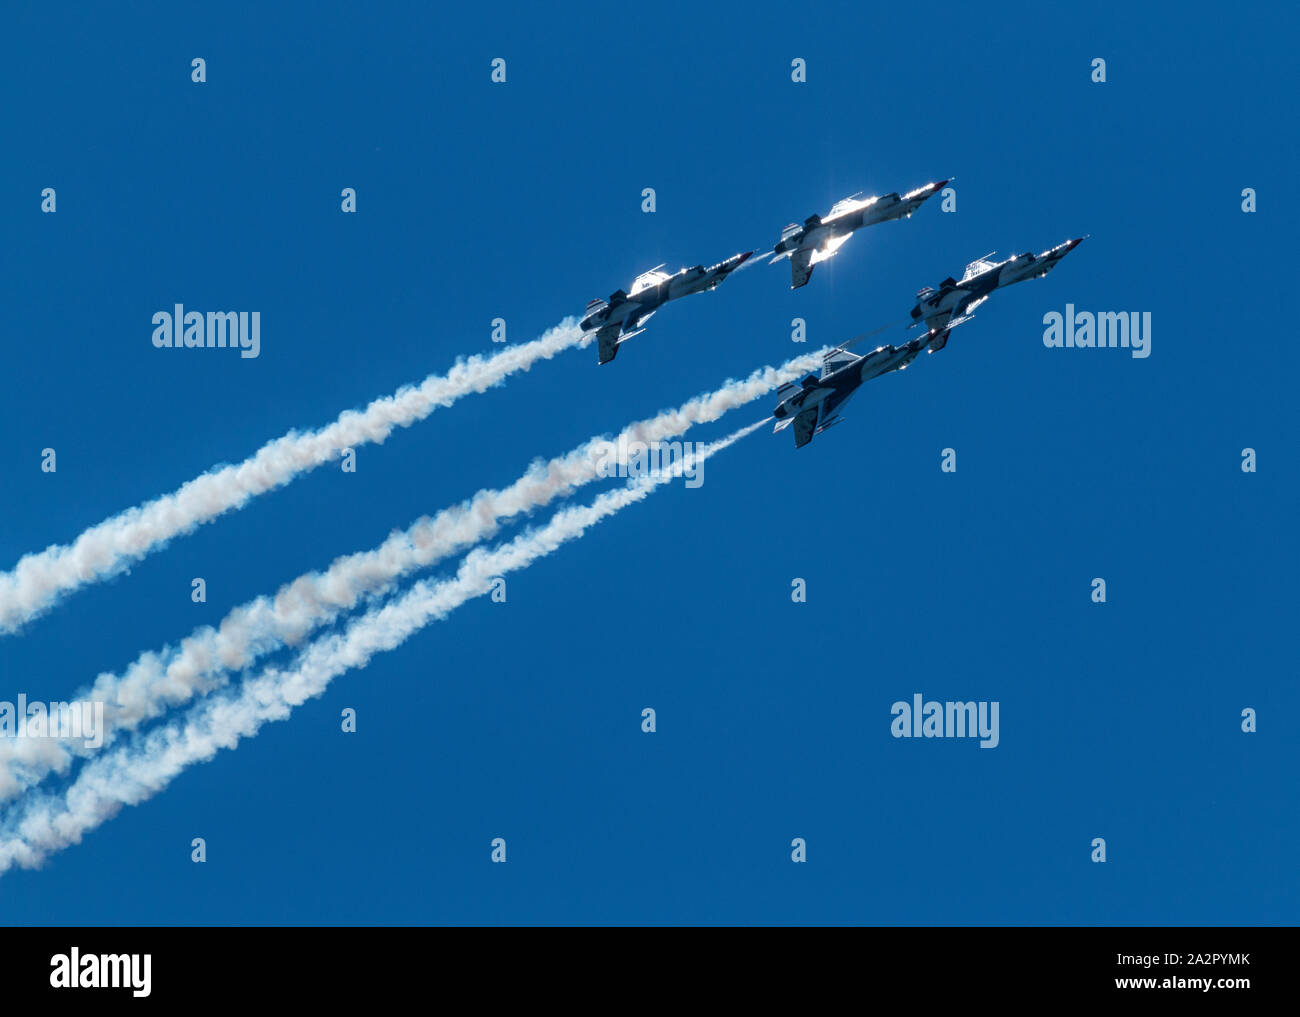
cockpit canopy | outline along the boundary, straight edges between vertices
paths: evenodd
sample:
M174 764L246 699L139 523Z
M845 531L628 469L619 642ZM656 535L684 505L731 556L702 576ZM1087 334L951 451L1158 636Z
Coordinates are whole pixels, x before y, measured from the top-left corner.
M640 275L634 280L629 295L634 295L647 289L654 288L671 277L662 270L662 265Z
M864 207L874 202L877 199L873 197L864 199L860 197L863 192L859 192L835 203L828 214L827 218L832 218Z
M961 281L963 282L981 274L995 267L997 263L992 260L996 252L994 251L968 264Z

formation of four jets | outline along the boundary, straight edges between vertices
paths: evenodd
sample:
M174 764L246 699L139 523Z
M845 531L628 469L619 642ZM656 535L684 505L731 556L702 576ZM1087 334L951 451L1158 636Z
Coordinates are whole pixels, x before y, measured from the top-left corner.
M936 289L928 286L918 291L909 329L923 324L927 332L900 347L887 344L859 357L848 349L864 336L826 352L819 377L811 374L798 384L787 384L778 389L775 432L793 424L796 449L809 443L814 436L840 422L843 406L865 381L908 366L926 348L931 354L943 349L953 328L971 319L974 310L998 288L1046 275L1086 237L1067 241L1037 255L1028 252L996 263L990 253L968 264L961 279L945 278ZM613 361L621 344L644 330L644 324L666 302L691 294L713 290L755 253L742 252L708 268L699 265L668 275L660 266L637 277L629 291L617 290L607 301L591 300L580 327L596 335L600 365ZM906 193L860 198L855 195L837 202L825 217L813 214L801 225L792 223L783 230L769 263L790 258L793 290L808 284L815 265L832 257L856 230L882 222L907 218L950 181L944 179Z

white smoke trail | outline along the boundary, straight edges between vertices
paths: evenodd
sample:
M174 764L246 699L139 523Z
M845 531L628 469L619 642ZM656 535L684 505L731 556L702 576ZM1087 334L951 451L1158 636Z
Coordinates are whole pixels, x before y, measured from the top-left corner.
M386 593L403 577L496 534L504 520L541 507L602 476L602 439L593 439L563 456L537 463L504 490L483 489L472 498L393 534L378 548L337 558L325 572L311 572L285 585L272 597L263 596L231 610L217 628L202 626L173 649L144 653L119 676L106 672L72 701L105 704L100 744L91 749L79 742L40 738L0 738L0 801L8 800L53 772L66 772L76 756L93 754L122 734L225 682L228 673L244 669L266 654L297 643L308 634L356 607L363 598ZM798 377L820 364L820 350L777 367L765 367L658 415L627 426L614 441L652 443L679 436L694 425L708 423Z
M125 511L86 530L71 545L52 545L43 551L23 556L11 572L0 573L0 633L11 633L78 588L112 575L176 537L191 531L198 526L337 457L342 449L373 442L383 442L396 427L407 427L468 394L481 393L509 376L583 342L584 336L570 317L535 340L459 361L451 370L372 402L363 411L346 410L333 423L319 430L289 433L270 442L242 463L215 468L169 494Z
M87 763L62 795L37 795L18 805L0 825L0 874L15 865L30 868L41 864L50 853L79 842L86 833L111 818L124 805L138 804L162 790L186 767L212 758L220 748L234 748L241 739L254 736L266 722L286 719L294 707L323 693L333 678L349 670L364 667L376 653L395 648L432 621L443 617L469 600L490 592L494 578L523 568L583 534L590 526L641 500L692 465L735 443L768 421L760 420L676 463L672 469L598 496L590 505L559 510L548 523L490 551L477 548L464 559L455 577L439 582L419 581L399 598L352 621L343 632L321 638L301 651L293 666L285 671L273 668L245 681L238 691L211 696L189 708L186 715Z

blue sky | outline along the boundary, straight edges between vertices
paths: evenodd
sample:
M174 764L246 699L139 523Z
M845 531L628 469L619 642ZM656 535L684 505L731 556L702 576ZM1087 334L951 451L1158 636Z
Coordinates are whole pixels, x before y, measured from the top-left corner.
M862 389L839 426L800 451L765 429L708 463L702 488L669 487L509 580L507 603L471 602L237 749L220 755L37 869L0 877L0 921L12 924L515 923L1294 924L1297 816L1295 341L1287 325L1297 222L1285 171L1295 164L1293 10L1172 5L658 5L630 22L602 7L380 5L342 9L134 4L74 14L46 5L12 5L3 16L6 160L0 222L5 232L2 567L196 475L488 348L493 317L522 342L663 261L672 269L774 244L782 228L855 191L883 193L954 175L958 206L864 231L793 293L787 265L747 269L714 293L669 306L607 368L575 350L361 452L355 475L326 467L184 538L0 642L0 696L60 697L257 595L585 440L795 354L790 319L804 317L814 347L904 318L915 294L993 248L1006 255L1092 234L1050 277L995 295L940 353ZM150 315L173 304L262 311L261 357L154 350ZM890 737L891 703L926 698L999 701L1001 745ZM1044 348L1042 317L1065 307L1152 312L1153 354ZM766 399L691 437L715 437L771 411ZM57 188L58 213L40 214L41 188ZM339 212L341 188L357 188L358 213ZM343 708L359 711L359 733L339 733ZM508 864L490 864L489 842L508 841ZM58 450L58 474L38 470L45 446ZM208 603L190 602L192 577L208 580ZM808 863L791 863L791 838L807 839ZM1258 734L1240 732L1244 707L1259 711ZM507 60L507 84L489 82L492 58ZM957 473L939 472L942 448L957 449ZM1258 473L1241 472L1242 448L1258 449ZM1106 838L1108 862L1089 862L1092 838ZM1242 188L1257 189L1259 212L1242 214ZM808 603L791 603L792 578L807 579ZM189 861L194 836L207 839L208 862ZM644 706L657 709L658 732L640 732ZM1089 600L1095 576L1107 579L1108 603ZM207 60L207 83L190 82L192 58ZM794 57L808 61L807 83L789 81ZM656 188L657 212L641 213L642 188ZM1089 80L1093 57L1107 60L1106 83Z

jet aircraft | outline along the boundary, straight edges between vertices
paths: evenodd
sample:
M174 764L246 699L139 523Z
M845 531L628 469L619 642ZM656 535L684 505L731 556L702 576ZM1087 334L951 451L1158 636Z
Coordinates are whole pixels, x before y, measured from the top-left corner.
M580 328L585 332L596 332L600 364L606 364L614 359L621 344L644 330L644 324L666 302L691 294L713 290L755 252L747 251L733 256L707 269L700 265L683 269L672 275L665 273L662 265L635 278L630 291L616 290L607 301L595 299L588 303Z
M1037 255L1030 253L1014 256L1002 262L991 261L994 252L968 264L961 280L945 279L937 289L926 287L918 291L916 304L910 312L912 322L909 328L924 323L928 330L928 341L931 353L943 349L952 328L969 320L975 308L984 302L996 289L1029 279L1042 278L1086 237L1069 240Z
M928 344L928 337L920 337L900 346L886 344L862 356L848 352L855 340L828 351L824 356L820 376L811 374L797 384L791 383L781 386L777 392L780 402L772 413L777 419L774 434L794 424L795 447L800 448L809 443L814 436L841 422L840 414L844 406L863 383L881 375L906 368Z
M863 199L856 194L837 202L824 218L815 214L806 219L803 225L792 223L783 230L780 241L775 245L769 264L787 257L791 259L792 290L808 284L815 264L831 258L856 230L882 222L910 217L922 203L950 182L943 180L925 185L901 196L897 192Z

